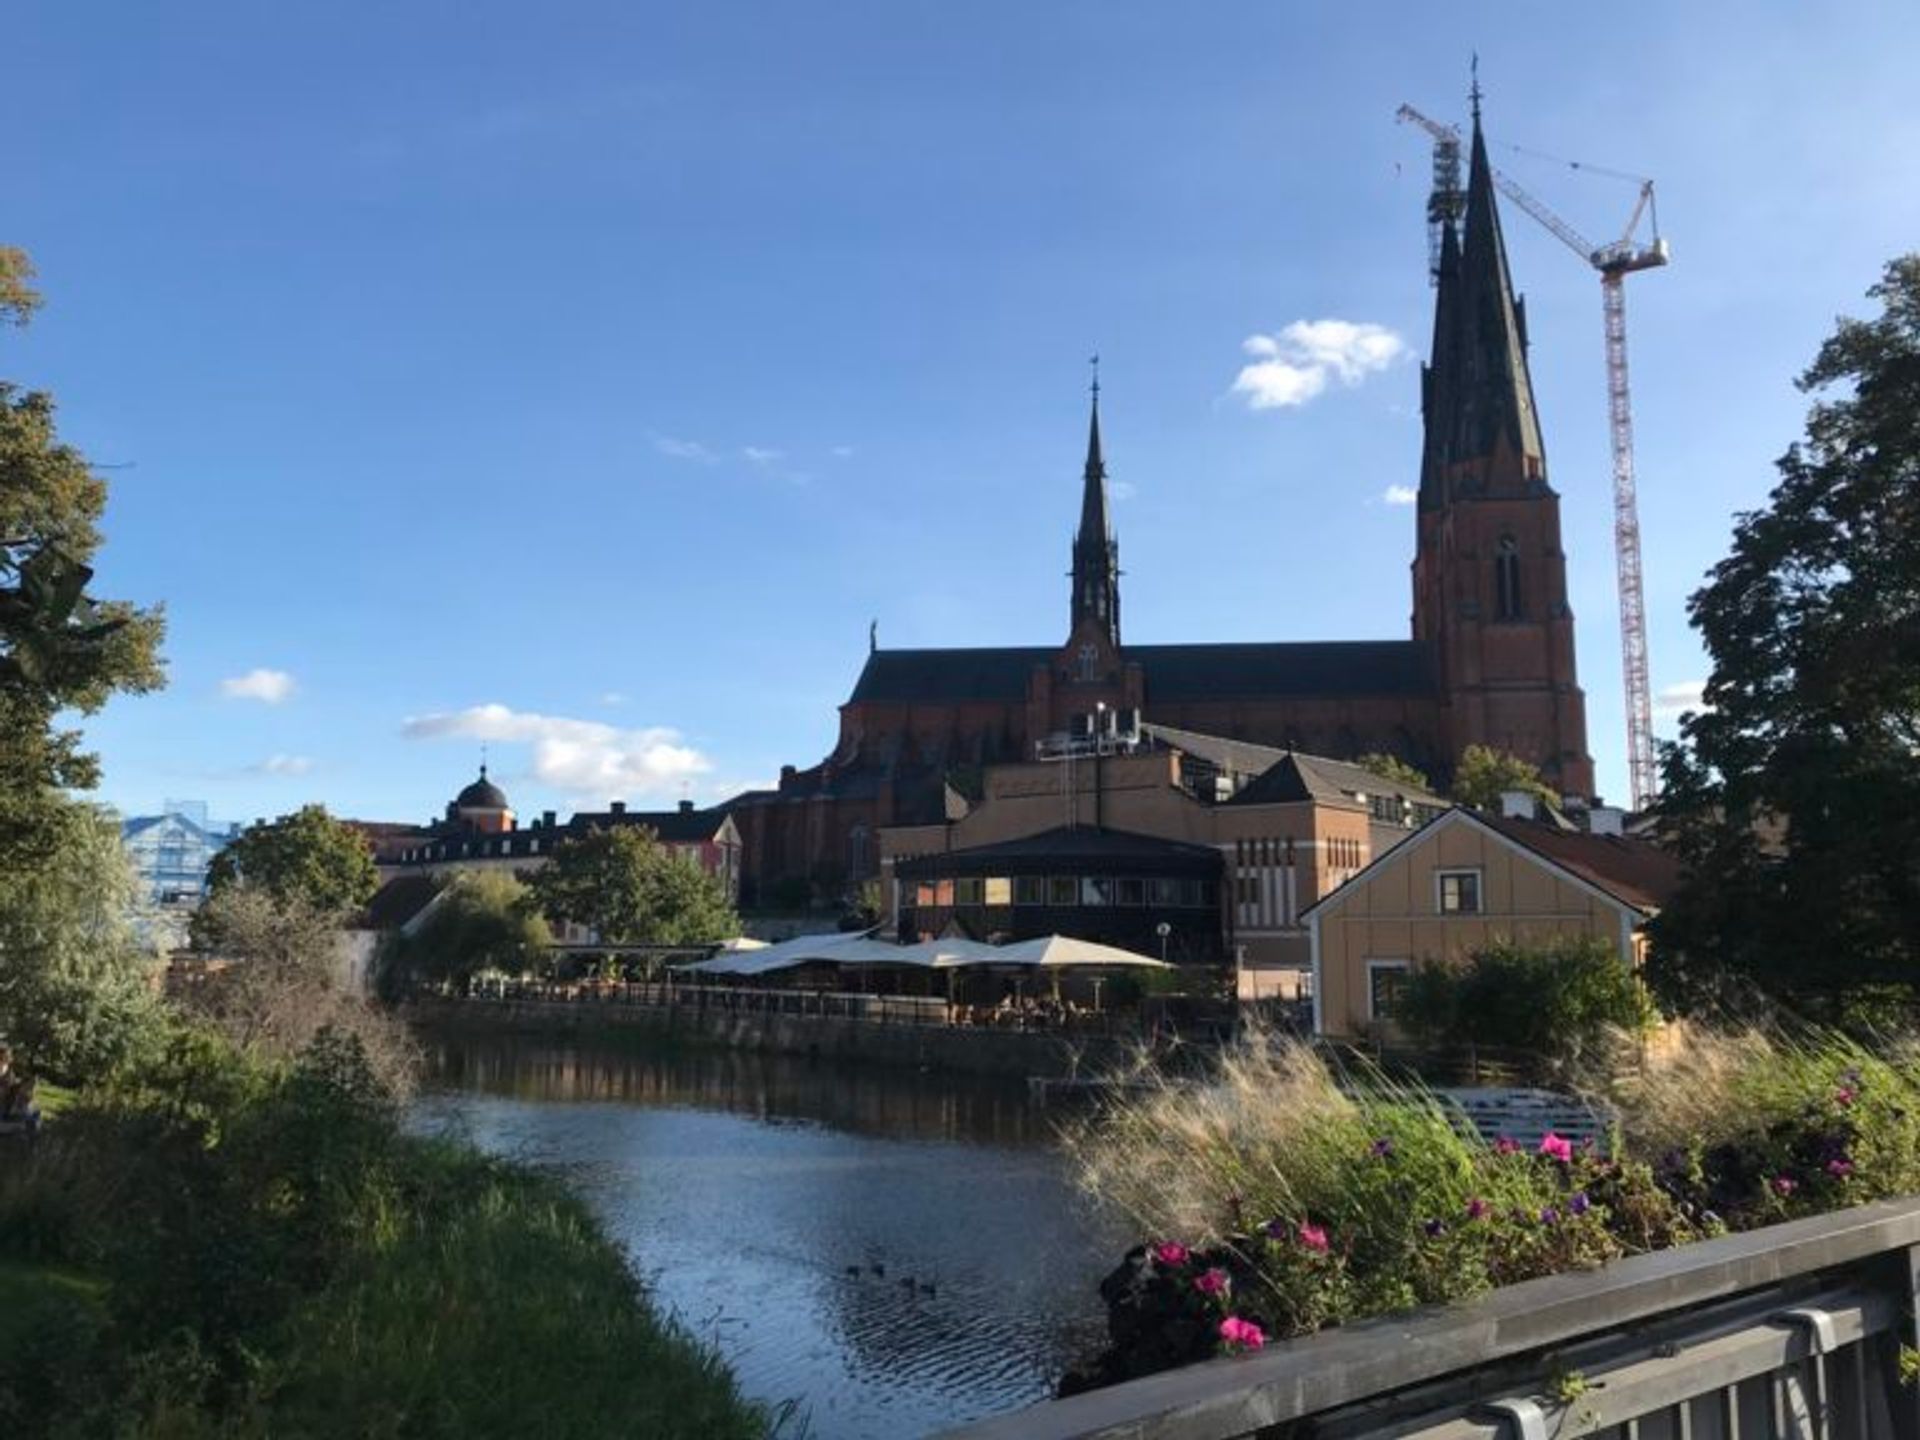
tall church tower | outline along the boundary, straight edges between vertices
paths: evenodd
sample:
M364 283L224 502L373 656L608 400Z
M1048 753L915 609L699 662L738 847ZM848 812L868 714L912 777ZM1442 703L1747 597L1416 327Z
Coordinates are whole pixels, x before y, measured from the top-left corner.
M1421 380L1425 438L1417 509L1418 543L1413 569L1413 633L1434 655L1444 743L1453 756L1476 742L1534 761L1559 794L1591 797L1594 767L1587 751L1584 697L1577 680L1572 613L1567 600L1558 495L1550 488L1528 367L1525 306L1513 294L1475 91L1469 183L1464 223L1444 225L1437 286L1432 354Z
M1083 500L1079 528L1072 546L1072 592L1069 634L1078 636L1089 628L1103 638L1107 647L1117 652L1120 644L1120 612L1118 547L1109 518L1105 468L1102 453L1098 406L1099 382L1093 381L1089 443L1083 479Z

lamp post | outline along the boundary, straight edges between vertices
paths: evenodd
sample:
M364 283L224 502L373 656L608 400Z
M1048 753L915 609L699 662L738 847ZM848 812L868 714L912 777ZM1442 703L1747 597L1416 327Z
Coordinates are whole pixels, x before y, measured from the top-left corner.
M1166 963L1167 946L1172 927L1168 922L1162 921L1156 925L1155 932L1159 939L1160 945L1160 959L1163 965Z

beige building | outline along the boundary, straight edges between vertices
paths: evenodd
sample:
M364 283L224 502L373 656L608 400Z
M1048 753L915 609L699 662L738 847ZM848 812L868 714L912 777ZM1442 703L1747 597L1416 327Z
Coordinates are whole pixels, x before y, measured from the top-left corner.
M1552 821L1488 816L1458 807L1396 846L1304 914L1311 942L1316 1031L1333 1036L1360 1035L1392 1022L1397 998L1406 976L1418 965L1456 961L1502 937L1525 943L1565 935L1600 937L1615 946L1625 964L1639 965L1644 953L1643 928L1678 883L1678 865L1672 856L1644 839L1572 829Z
M1182 953L1192 958L1239 959L1242 998L1296 994L1312 958L1303 912L1416 827L1444 812L1444 802L1427 792L1394 784L1354 765L1166 727L1146 726L1031 761L986 768L978 800L950 799L951 818L944 823L883 829L878 835L879 863L888 915L914 937L961 932L977 938L1024 938L1020 899L1031 887L1034 915L1056 929L1120 943L1123 930L1155 931L1155 885L1114 879L1110 892L1089 868L1089 832L1208 848L1221 857L1214 933L1208 943L1189 943ZM954 881L945 881L938 865L914 864L915 878L903 884L895 867L934 856L953 856ZM993 848L1029 842L1009 852L1004 877L992 869ZM1059 851L1062 865L1049 872L1044 860L1049 846ZM1134 859L1133 871L1151 871L1149 859Z

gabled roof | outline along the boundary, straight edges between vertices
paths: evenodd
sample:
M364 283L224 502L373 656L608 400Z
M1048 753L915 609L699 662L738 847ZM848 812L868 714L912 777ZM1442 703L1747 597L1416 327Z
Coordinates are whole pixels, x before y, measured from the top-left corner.
M1148 704L1289 696L1423 695L1433 692L1432 670L1426 646L1410 641L1296 642L1126 646L1119 651L1122 661L1142 665ZM1033 668L1051 663L1059 652L1055 646L960 649L877 650L870 653L848 703L936 703L973 700L1024 700Z
M1224 863L1221 853L1213 847L1120 830L1086 827L1060 827L1011 840L949 851L927 853L896 863L895 872L901 879L941 873L989 862L1010 874L1044 873L1049 866L1066 869L1095 865L1116 873L1143 873L1172 864L1189 873L1195 869L1216 869Z
M1383 867L1411 848L1434 840L1451 825L1474 826L1586 891L1642 919L1658 911L1677 886L1681 874L1677 859L1647 842L1635 839L1564 831L1544 823L1491 817L1457 805L1431 824L1415 832L1379 856L1348 881L1301 912L1303 921L1343 904Z
M1287 751L1279 761L1233 797L1229 804L1250 805L1311 801L1320 804L1359 805L1361 796L1392 795L1410 803L1439 807L1446 803L1430 791L1397 783L1355 764Z
M443 883L436 876L420 873L407 873L387 880L367 903L363 917L363 928L383 931L401 929L421 914L440 892Z
M592 828L613 828L623 826L643 826L655 832L659 840L665 843L689 844L716 840L732 820L727 810L716 807L702 810L677 810L654 812L576 812L566 826L555 829L577 832Z

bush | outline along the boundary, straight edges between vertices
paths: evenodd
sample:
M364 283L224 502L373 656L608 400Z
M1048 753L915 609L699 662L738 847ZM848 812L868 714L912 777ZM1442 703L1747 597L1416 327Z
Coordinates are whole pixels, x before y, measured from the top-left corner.
M1700 1238L1920 1190L1920 1054L1874 1052L1834 1032L1795 1038L1752 1033L1687 1036L1612 1096L1622 1118L1609 1154L1550 1136L1535 1149L1481 1141L1426 1091L1368 1070L1341 1078L1308 1046L1256 1035L1227 1056L1215 1081L1195 1088L1146 1077L1068 1138L1083 1186L1148 1236L1103 1283L1111 1344L1087 1372L1069 1377L1063 1389L1083 1388L1413 1305L1459 1300L1491 1288Z
M0 1345L0 1430L14 1438L159 1433L183 1437L628 1435L747 1436L765 1428L712 1356L654 1318L619 1252L558 1182L401 1131L396 1102L353 1035L323 1030L289 1063L268 1064L205 1030L180 1032L156 1067L84 1098L45 1132L23 1163L0 1172L0 1282L19 1272L44 1293L62 1266L82 1277L84 1302L59 1307L60 1345Z
M1644 1032L1657 1017L1644 987L1610 944L1598 938L1569 936L1530 946L1501 939L1459 965L1425 963L1409 975L1399 1011L1403 1025L1419 1040L1436 1045L1467 1045L1528 1052L1550 1070L1567 1072L1606 1050L1613 1035Z

